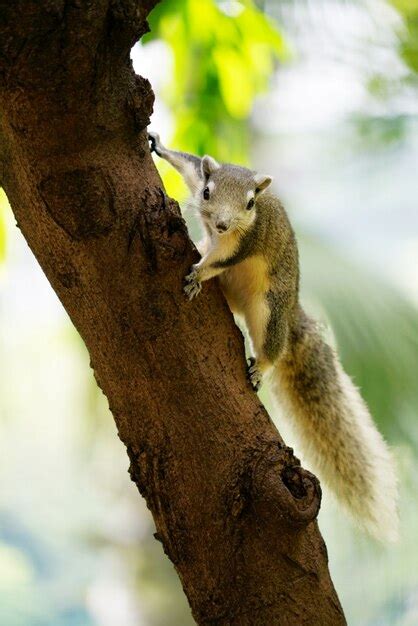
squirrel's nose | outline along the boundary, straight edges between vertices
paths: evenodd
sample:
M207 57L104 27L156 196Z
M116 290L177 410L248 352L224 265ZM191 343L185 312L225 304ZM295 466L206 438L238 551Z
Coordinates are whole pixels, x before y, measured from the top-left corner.
M222 233L227 231L228 229L228 224L227 224L224 222L216 222L216 228L219 233Z

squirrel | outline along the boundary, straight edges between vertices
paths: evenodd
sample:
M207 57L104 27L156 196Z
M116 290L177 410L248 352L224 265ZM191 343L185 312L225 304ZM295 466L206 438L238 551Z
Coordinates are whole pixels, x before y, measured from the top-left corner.
M396 540L398 523L397 500L397 483L393 460L387 445L375 425L369 411L358 390L343 369L336 353L323 339L317 323L304 312L299 301L299 265L296 238L288 217L279 199L268 190L273 178L233 164L221 164L209 155L201 157L164 148L157 133L148 133L151 150L167 161L181 174L192 194L205 231L205 238L198 247L202 257L185 278L184 291L190 300L201 292L203 282L217 276L231 311L244 319L250 339L253 356L249 359L248 376L255 390L259 389L265 375L270 374L275 397L289 419L291 427L308 463L351 515L360 527L379 540Z

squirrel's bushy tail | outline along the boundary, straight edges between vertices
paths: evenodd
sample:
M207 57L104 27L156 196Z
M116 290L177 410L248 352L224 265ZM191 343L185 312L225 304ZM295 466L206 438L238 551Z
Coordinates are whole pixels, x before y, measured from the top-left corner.
M332 490L337 498L363 528L380 540L395 540L397 536L398 515L397 510L397 484L393 462L389 449L374 424L367 407L348 375L344 372L334 351L322 338L316 324L300 309L287 352L276 364L273 376L278 401L283 409L307 462L326 486Z

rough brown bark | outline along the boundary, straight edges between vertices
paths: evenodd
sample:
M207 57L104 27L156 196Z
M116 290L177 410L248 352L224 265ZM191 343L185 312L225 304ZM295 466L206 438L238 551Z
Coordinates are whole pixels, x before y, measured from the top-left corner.
M146 17L156 0L19 0L12 2L0 0L0 176L22 232L86 344L98 383L105 393L131 461L130 473L153 514L159 538L179 575L198 624L308 625L335 626L346 623L328 572L326 550L315 520L320 504L319 482L299 465L291 450L287 449L262 405L246 381L243 340L214 281L207 285L196 302L188 303L182 295L182 279L196 256L175 202L166 197L148 150L145 130L154 100L149 82L134 75L129 59L130 45L147 30Z

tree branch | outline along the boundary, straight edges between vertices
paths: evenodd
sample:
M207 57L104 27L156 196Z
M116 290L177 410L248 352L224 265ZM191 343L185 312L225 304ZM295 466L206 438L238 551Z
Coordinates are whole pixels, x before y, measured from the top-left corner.
M3 183L22 232L88 348L97 382L106 395L131 462L130 473L153 514L158 534L180 577L198 624L317 624L334 626L346 623L328 573L326 550L315 521L321 500L318 481L302 468L282 439L246 380L243 340L214 280L195 303L187 303L182 294L183 275L197 258L176 203L166 197L149 152L145 129L152 111L153 95L148 81L134 75L128 55L133 42L147 30L146 16L156 1L120 0L18 0L12 3L0 0L0 81L2 154L8 154L3 163Z

